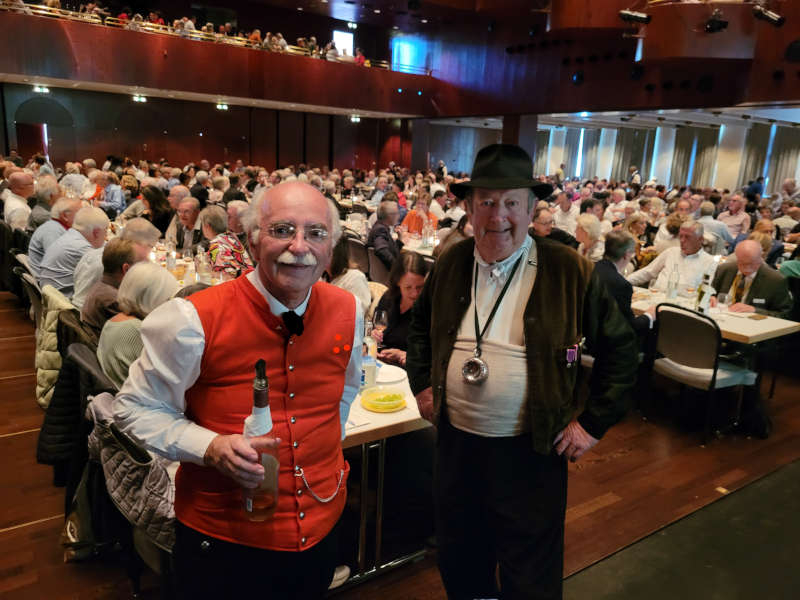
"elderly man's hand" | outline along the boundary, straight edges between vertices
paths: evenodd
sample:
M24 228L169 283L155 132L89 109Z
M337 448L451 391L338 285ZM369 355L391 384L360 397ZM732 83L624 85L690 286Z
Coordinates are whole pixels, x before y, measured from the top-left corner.
M406 351L393 348L388 348L378 353L378 358L386 362L398 365L405 368L406 360Z
M433 419L433 398L432 387L428 387L416 395L417 406L421 415L425 420L432 421Z
M235 435L217 435L208 446L203 460L207 466L213 467L223 474L233 479L241 486L247 488L256 488L264 478L264 469L259 460L259 454L270 448L277 448L281 440L265 435L247 439L244 435L233 434Z
M588 450L598 443L599 440L593 437L579 424L577 420L573 419L556 437L553 445L556 446L556 451L558 455L563 455L573 463Z
M730 312L747 313L751 313L755 312L755 308L752 306L741 302L737 302L729 307L728 309Z

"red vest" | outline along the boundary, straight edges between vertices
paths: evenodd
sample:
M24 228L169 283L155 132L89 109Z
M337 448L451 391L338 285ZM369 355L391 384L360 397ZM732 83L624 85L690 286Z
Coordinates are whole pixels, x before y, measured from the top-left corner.
M355 325L355 299L350 293L320 281L313 286L304 319L304 334L287 338L282 320L271 313L266 300L245 276L236 280L207 289L189 297L198 312L206 338L199 379L186 393L186 416L197 424L221 434L242 433L244 421L252 410L252 385L255 362L262 357L266 361L273 428L272 435L282 440L280 448L279 499L274 517L262 523L245 520L241 490L235 482L214 469L182 462L176 477L175 513L183 524L222 540L271 550L302 551L322 540L336 523L345 505L348 467L341 452L340 404ZM338 494L327 504L314 499L299 474L301 469L311 489L322 499L333 495L341 478Z

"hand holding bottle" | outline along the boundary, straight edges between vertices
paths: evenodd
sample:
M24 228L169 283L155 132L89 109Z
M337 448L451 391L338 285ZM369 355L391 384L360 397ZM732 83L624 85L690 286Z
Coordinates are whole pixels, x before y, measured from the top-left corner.
M249 438L239 434L231 435L217 435L209 445L205 452L204 463L216 469L221 473L233 479L241 486L247 488L257 488L264 478L264 469L260 462L260 454L268 450L277 448L282 440L266 435Z

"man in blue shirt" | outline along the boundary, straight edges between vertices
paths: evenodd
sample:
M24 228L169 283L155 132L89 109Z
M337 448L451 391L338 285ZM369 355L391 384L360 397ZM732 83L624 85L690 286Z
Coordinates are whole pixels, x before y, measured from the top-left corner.
M71 227L76 214L81 208L81 201L77 199L62 198L55 203L51 210L51 219L37 228L30 240L28 251L29 264L33 275L38 280L40 276L40 265L48 248Z
M106 231L110 222L107 216L100 208L92 207L87 207L79 210L76 214L71 228L52 243L46 252L42 261L39 274L39 281L41 288L49 284L57 289L68 298L71 298L74 290L74 272L77 264L85 253L93 248L98 248L104 246Z

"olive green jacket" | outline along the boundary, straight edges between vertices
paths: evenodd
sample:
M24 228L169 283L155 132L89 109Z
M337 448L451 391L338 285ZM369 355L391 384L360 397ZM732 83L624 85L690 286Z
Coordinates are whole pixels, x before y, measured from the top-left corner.
M638 351L635 333L603 285L593 273L593 264L565 245L535 236L538 254L538 271L524 314L524 335L527 354L528 402L534 451L543 454L550 454L556 436L575 416L578 409L575 399L575 389L581 359L569 365L566 350L585 340L585 350L595 357L587 400L577 420L589 434L598 439L624 416L637 371ZM471 301L471 288L474 265L474 241L470 239L454 245L439 258L412 312L412 321L408 338L407 369L412 391L416 394L429 387L433 387L434 407L434 424L438 423L446 393L446 373L457 333Z

